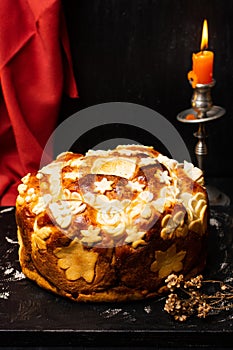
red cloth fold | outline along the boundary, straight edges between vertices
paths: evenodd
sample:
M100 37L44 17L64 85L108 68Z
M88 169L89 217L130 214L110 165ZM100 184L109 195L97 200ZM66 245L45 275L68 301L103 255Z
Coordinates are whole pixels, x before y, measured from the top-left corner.
M42 153L46 142L56 126L63 91L67 92L70 97L78 97L72 66L68 37L60 0L20 0L14 1L0 0L0 77L1 81L0 104L0 205L14 205L17 192L17 186L20 180L26 173L38 170Z

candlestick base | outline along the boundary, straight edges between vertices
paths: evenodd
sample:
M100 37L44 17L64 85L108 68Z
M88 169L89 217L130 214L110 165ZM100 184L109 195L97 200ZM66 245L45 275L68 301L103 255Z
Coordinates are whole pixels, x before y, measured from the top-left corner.
M209 185L206 185L206 189L208 194L209 202L210 206L229 206L230 204L230 198L224 193L217 188L213 186Z

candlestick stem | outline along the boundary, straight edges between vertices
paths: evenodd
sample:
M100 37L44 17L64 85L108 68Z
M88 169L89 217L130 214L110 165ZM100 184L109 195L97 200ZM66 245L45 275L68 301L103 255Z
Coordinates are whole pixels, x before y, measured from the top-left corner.
M200 123L199 126L198 131L194 133L194 135L197 139L198 137L198 141L195 148L195 152L198 164L198 166L204 173L205 171L205 167L206 159L208 152L206 141L207 136L206 131L205 125L204 123Z

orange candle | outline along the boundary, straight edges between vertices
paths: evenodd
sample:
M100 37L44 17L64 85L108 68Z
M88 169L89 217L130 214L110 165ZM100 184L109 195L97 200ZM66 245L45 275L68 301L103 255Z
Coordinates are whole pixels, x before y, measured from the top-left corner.
M208 47L208 29L207 22L208 21L204 20L202 33L201 50L201 51L197 53L193 53L192 58L193 65L192 70L192 71L188 73L188 79L192 81L192 85L195 89L196 84L208 84L212 82L213 78L213 69L214 53L211 51L204 50Z
M195 54L194 53L192 57L193 61L193 71L194 73L197 77L197 83L203 84L207 84L212 82L213 78L213 61L214 55L212 51L202 51Z

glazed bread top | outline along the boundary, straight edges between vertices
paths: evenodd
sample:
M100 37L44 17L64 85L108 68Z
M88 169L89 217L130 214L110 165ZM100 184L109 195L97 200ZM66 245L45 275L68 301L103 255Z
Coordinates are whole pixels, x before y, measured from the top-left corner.
M181 164L174 160L160 154L151 147L136 145L121 145L115 149L107 151L88 151L85 156L68 152L59 155L56 160L40 169L37 174L26 174L18 188L19 193L16 204L18 211L22 211L22 216L34 218L33 228L34 232L43 226L49 227L51 232L62 232L71 239L75 239L88 247L110 247L128 244L134 248L148 243L155 227L159 227L162 240L167 240L175 236L186 236L190 230L201 235L205 233L206 227L207 194L203 185L203 176L202 171L186 161Z

